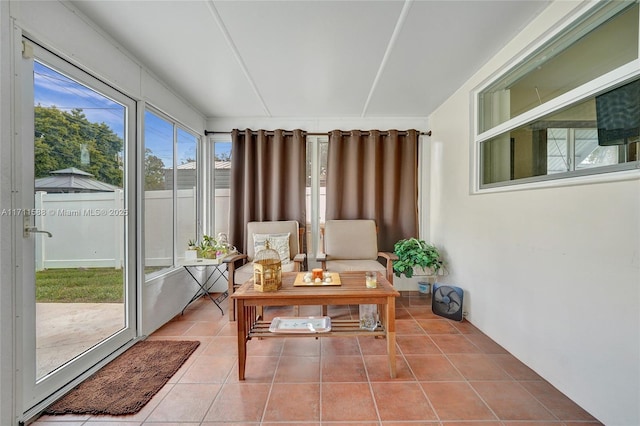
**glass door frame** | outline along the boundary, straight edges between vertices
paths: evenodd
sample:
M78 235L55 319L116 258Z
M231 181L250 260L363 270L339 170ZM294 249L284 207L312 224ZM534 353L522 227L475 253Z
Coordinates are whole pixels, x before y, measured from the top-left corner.
M34 97L34 56L40 62L62 73L125 106L124 181L125 204L129 213L125 218L124 277L124 297L125 321L122 329L41 379L37 379L36 368L35 255L35 238L15 232L16 245L18 249L17 264L18 305L16 310L21 311L21 320L16 322L16 358L18 370L17 385L22 389L20 405L23 419L27 419L41 409L44 401L49 402L63 394L102 365L132 344L138 335L138 312L139 294L136 284L140 278L136 265L138 233L137 229L136 196L139 186L136 170L138 156L136 123L138 107L136 101L77 67L26 38L22 38L23 50L16 87L19 100L19 115L18 124L21 136L16 140L14 163L16 170L18 196L16 201L20 209L34 209L34 201ZM21 216L14 222L20 231L24 220ZM29 218L33 227L33 218Z

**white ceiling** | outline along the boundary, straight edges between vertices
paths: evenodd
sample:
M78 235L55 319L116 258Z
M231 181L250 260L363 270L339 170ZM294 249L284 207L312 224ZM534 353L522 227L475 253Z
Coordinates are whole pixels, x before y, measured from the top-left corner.
M192 105L208 117L426 117L549 4L546 0L406 1L301 1L95 1L72 1L72 3Z

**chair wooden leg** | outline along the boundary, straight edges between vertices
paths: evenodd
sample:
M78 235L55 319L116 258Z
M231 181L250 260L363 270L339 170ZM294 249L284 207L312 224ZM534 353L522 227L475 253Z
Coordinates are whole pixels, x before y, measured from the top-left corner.
M323 316L327 316L328 309L327 305L322 305L322 314Z

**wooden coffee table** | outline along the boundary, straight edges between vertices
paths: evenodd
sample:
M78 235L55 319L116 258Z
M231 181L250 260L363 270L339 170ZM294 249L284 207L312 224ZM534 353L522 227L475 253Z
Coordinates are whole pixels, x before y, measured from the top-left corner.
M253 289L253 280L249 280L233 293L232 297L237 303L238 372L239 380L244 380L247 351L247 341L256 337L264 338L281 337L338 337L361 336L380 336L386 338L390 376L396 378L396 364L395 299L399 294L381 273L377 275L377 288L365 288L365 272L340 272L341 286L293 286L297 272L289 272L282 275L282 288L275 292L258 292ZM331 331L322 333L302 333L288 334L272 333L269 329L270 321L266 321L258 314L263 306L329 305L359 305L362 304L377 304L380 320L378 327L372 331L360 329L359 320L331 320Z

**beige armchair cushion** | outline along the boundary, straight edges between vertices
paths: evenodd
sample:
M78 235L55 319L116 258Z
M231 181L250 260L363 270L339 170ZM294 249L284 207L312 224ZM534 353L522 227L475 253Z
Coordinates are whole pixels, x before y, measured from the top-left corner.
M255 256L254 234L284 234L289 233L289 255L291 262L296 255L300 253L298 226L298 221L267 221L265 222L249 222L247 225L247 238L246 251L248 261L252 262Z
M376 260L378 256L377 235L375 222L372 220L329 220L325 222L324 241L324 249L328 261L332 261L341 259L356 260Z
M389 282L393 284L393 261L398 258L392 253L386 252L378 252L377 239L377 228L374 220L365 219L361 220L326 220L324 231L324 253L319 254L318 258L323 268L333 272L352 271L379 271L383 273Z
M280 258L282 265L285 265L291 263L290 246L290 233L278 233L276 234L253 234L254 252L256 253L266 248L266 242L269 241L269 247L277 252Z

